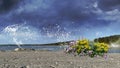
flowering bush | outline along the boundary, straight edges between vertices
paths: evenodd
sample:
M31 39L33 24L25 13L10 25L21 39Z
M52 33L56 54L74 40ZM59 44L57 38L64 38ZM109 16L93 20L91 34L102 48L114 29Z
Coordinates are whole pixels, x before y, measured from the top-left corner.
M66 53L71 53L75 55L77 54L78 55L87 55L91 57L94 57L98 55L101 56L105 56L105 53L107 53L109 49L109 46L107 44L103 43L98 43L100 42L94 43L88 41L90 40L84 39L83 40L79 40L70 42L70 43L66 49Z

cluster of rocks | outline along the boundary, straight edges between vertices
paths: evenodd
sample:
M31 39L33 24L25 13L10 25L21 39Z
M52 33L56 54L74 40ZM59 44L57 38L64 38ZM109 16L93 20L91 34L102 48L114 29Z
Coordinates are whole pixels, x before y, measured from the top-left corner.
M35 49L31 49L25 48L15 48L14 51L35 51Z

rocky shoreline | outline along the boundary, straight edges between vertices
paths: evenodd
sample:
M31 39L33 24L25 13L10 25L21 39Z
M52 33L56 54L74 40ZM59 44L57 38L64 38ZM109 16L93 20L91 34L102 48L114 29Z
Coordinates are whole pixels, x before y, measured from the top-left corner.
M65 54L64 51L49 51L33 50L27 50L29 51L24 50L22 51L0 51L0 68L119 68L120 66L120 53L109 53L107 59L103 58L104 57L99 57L91 58L87 56L74 56L70 54Z

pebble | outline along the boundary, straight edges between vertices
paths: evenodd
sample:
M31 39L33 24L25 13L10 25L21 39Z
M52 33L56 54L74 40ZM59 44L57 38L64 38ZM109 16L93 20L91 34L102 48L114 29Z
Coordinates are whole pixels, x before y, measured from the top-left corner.
M21 66L23 67L19 67L22 68L31 68L28 66Z
M49 66L52 68L57 68L55 66L51 65Z
M55 62L56 65L58 65L58 62Z
M73 64L73 62L70 62L70 64Z

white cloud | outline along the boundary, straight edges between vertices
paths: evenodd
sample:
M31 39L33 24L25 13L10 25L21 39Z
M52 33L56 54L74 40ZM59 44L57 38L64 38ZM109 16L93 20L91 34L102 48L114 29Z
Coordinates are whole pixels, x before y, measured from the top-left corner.
M100 14L100 15L98 19L102 20L111 21L120 22L120 11L117 9L113 9L115 10L105 12Z
M96 1L93 5L93 7L98 8L98 3Z

